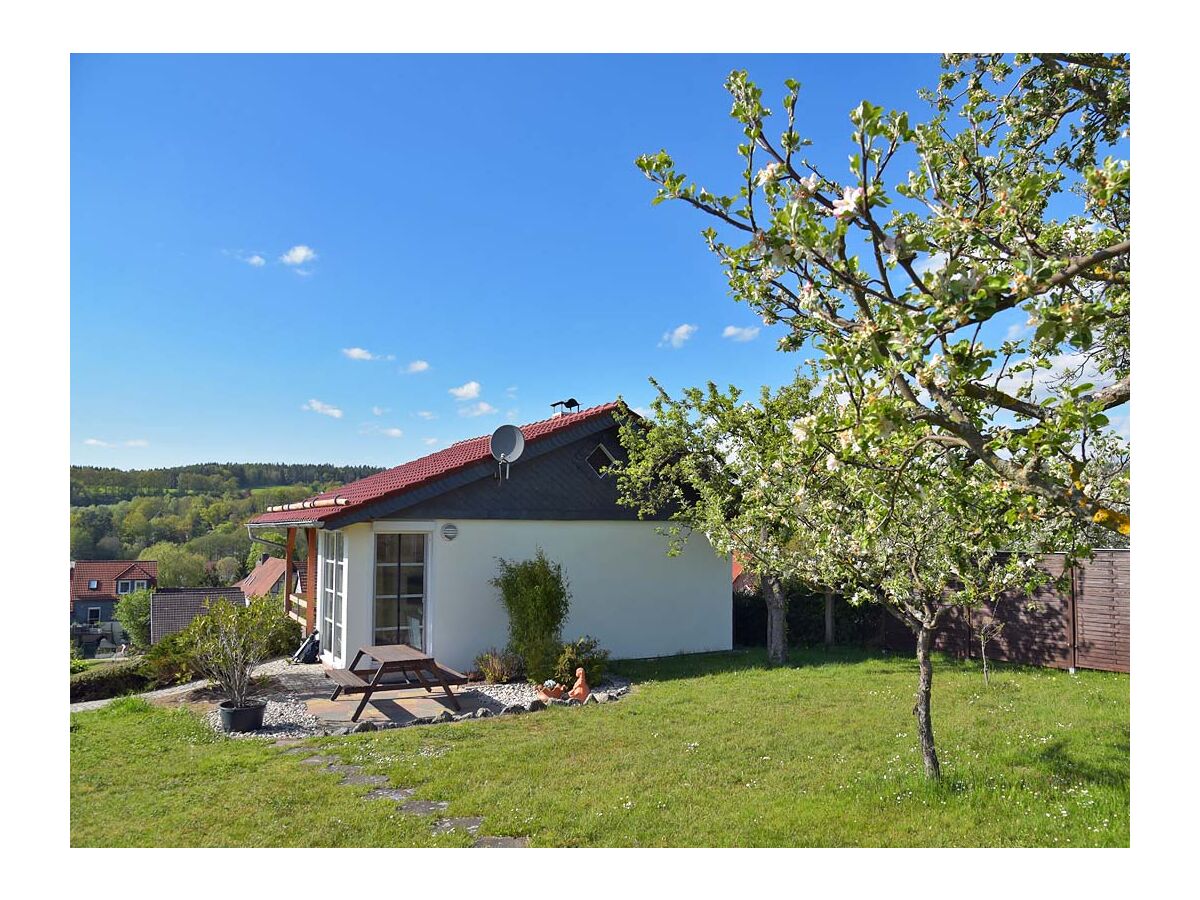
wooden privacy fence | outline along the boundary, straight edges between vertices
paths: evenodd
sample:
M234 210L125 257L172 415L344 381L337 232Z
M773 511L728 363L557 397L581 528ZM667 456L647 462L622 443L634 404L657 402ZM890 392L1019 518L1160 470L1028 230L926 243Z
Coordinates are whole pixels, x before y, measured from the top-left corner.
M944 618L936 640L936 648L962 657L979 658L978 627L994 618L1005 625L1001 633L987 644L987 659L1067 669L1086 668L1129 673L1129 608L1130 562L1128 550L1098 550L1093 559L1077 563L1071 574L1069 589L1060 591L1052 585L1038 591L1032 598L1036 606L1028 610L1025 597L1009 597L973 610L952 607ZM888 649L913 652L916 646L913 634L892 616L885 613L883 641ZM1063 572L1064 555L1052 554L1042 558L1041 565L1055 578Z

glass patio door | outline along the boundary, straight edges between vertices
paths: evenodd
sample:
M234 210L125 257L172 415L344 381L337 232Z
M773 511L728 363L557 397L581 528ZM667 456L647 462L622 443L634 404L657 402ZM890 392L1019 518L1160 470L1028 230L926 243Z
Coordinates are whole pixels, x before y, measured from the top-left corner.
M405 644L425 652L425 578L426 536L422 534L376 534L374 612L374 644Z
M340 532L321 532L321 594L322 630L320 642L323 650L329 652L339 661L344 661L345 587L346 564L345 539Z

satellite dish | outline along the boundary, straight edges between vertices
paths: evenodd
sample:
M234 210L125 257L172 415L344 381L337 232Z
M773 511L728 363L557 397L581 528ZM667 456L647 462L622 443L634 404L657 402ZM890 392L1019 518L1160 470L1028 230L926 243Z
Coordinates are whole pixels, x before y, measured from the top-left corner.
M490 439L490 447L491 453L503 469L504 478L508 476L508 465L517 460L522 454L525 443L525 438L519 427L509 424L501 426L495 430Z

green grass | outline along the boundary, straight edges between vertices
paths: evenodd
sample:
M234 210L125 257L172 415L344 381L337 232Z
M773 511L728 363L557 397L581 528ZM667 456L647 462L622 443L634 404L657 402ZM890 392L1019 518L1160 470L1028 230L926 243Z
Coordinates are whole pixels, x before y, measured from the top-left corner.
M916 664L910 659L818 650L796 653L793 667L767 670L762 653L747 651L615 664L639 686L620 703L455 724L313 740L313 746L415 789L418 797L450 801L449 815L483 815L485 834L528 834L534 846L710 846L940 845L1127 846L1129 841L1129 677L1000 666L985 689L977 664L939 659L935 670L934 721L945 778L935 786L922 779L911 710ZM468 843L466 835L429 836L428 821L395 814L393 804L362 801L363 788L346 787L270 747L213 736L193 715L128 701L72 718L72 844L456 846Z

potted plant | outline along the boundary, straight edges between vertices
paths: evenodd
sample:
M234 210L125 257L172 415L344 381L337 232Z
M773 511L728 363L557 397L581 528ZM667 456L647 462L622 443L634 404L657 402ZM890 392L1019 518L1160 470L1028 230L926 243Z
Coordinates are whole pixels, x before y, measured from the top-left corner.
M253 670L269 656L282 614L272 597L252 598L247 605L236 605L224 597L211 605L205 615L198 616L187 628L187 640L191 647L194 664L199 671L212 680L228 698L219 705L222 726L226 732L243 732L262 728L266 702L250 696L253 685Z

